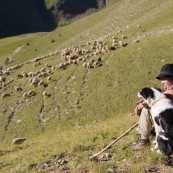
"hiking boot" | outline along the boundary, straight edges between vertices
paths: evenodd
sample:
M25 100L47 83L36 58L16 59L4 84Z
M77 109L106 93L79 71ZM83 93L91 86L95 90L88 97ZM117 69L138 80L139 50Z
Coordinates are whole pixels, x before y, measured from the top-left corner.
M147 139L138 139L136 143L136 144L131 147L131 150L136 151L145 149L148 145L149 147L149 140Z

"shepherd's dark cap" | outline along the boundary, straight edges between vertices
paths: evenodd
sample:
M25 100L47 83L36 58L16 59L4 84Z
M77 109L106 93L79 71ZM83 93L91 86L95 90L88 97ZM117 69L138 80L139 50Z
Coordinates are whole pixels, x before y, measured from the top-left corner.
M161 80L160 78L162 77L169 76L173 76L173 64L166 64L161 68L160 73L156 78L156 79Z

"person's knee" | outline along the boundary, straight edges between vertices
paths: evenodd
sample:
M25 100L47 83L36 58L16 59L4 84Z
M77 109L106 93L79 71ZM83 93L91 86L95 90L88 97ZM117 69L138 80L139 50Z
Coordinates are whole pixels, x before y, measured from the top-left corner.
M151 119L151 114L149 109L143 108L141 113L141 117L145 117L147 119Z

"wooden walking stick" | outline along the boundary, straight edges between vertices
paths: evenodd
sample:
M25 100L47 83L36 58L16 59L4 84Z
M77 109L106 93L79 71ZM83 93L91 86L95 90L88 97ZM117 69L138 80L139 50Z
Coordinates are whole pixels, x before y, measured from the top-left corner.
M137 123L135 124L124 133L114 140L108 145L100 151L99 152L95 154L88 158L92 159L96 157L105 151L112 145L116 142L127 134L139 124Z

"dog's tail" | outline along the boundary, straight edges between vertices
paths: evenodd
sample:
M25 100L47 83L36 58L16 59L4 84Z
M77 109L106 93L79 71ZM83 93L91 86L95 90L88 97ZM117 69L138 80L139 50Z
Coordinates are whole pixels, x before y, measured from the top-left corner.
M171 135L167 134L163 133L165 132L160 132L158 136L157 135L157 140L159 148L161 152L168 156L172 155L173 151L173 137L171 133Z

